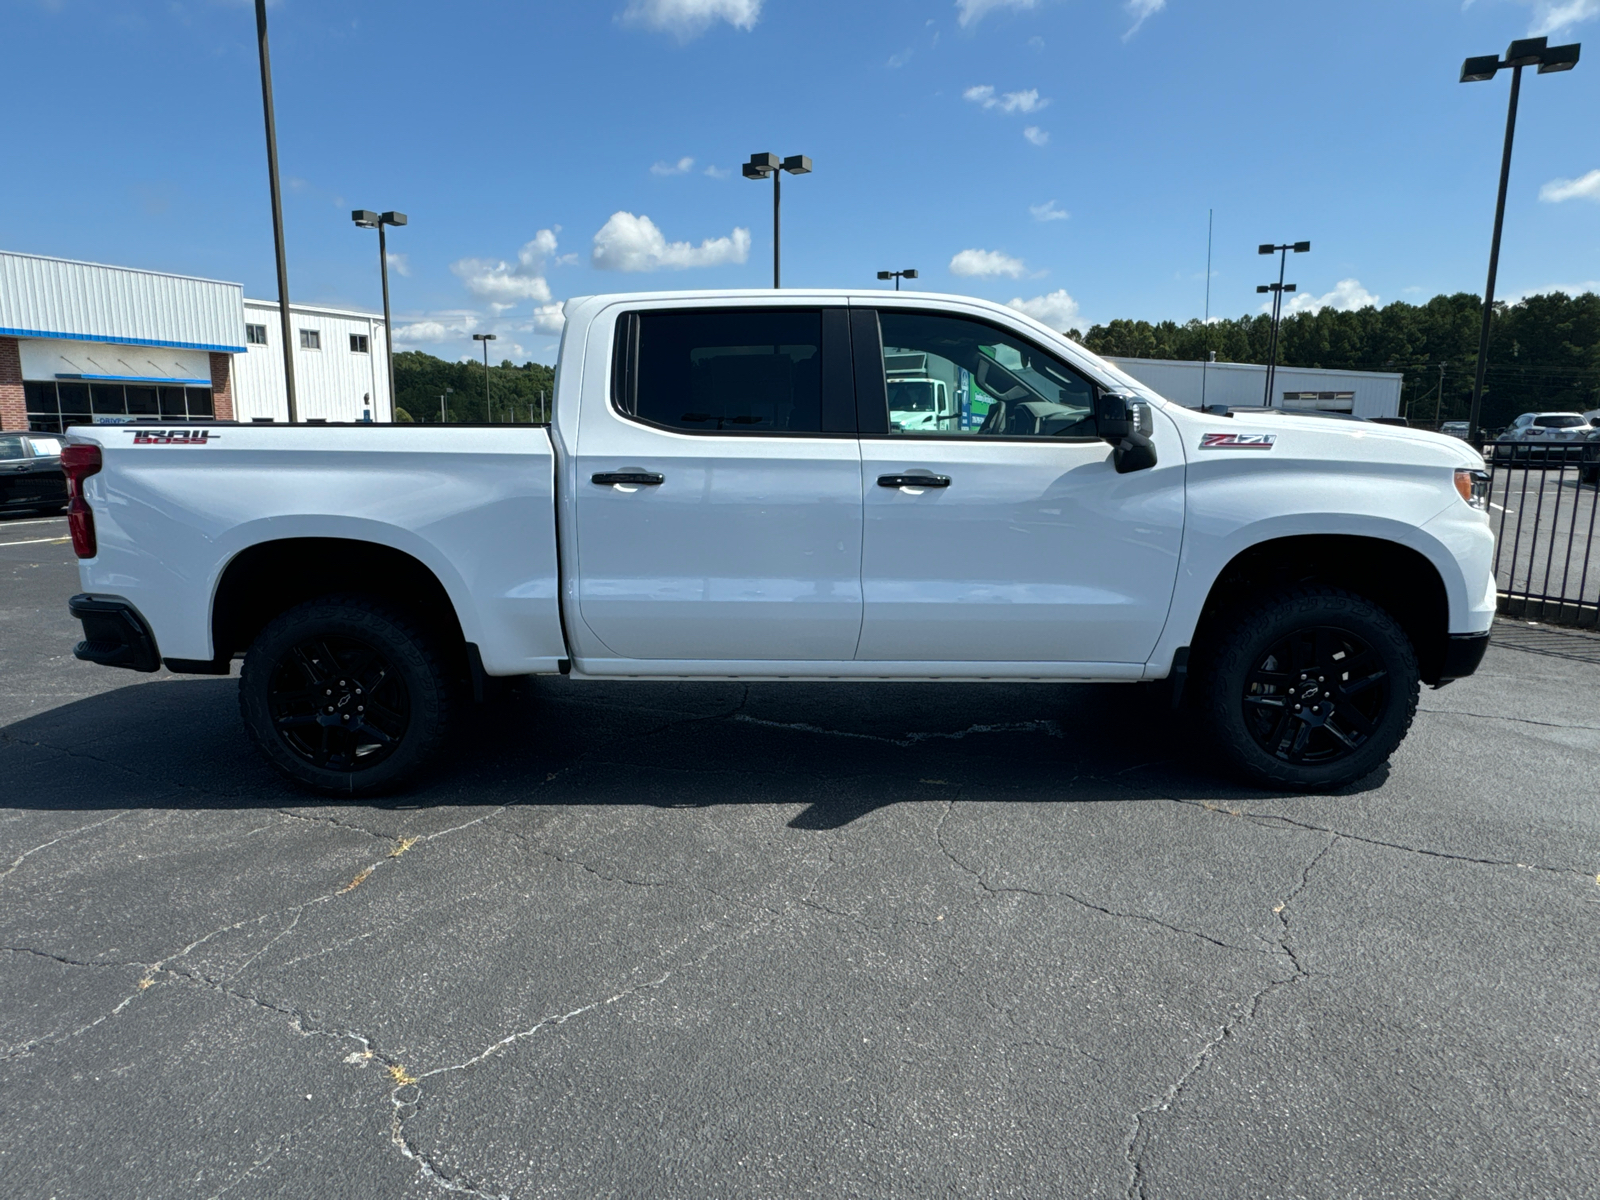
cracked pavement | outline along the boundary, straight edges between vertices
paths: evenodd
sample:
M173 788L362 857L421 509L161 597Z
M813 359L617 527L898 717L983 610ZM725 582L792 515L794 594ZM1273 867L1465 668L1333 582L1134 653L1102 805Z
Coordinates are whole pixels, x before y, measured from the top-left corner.
M413 791L372 804L324 803L285 789L246 745L231 680L132 675L75 662L65 600L77 583L67 546L0 547L0 1190L6 1197L1059 1195L1121 1197L1585 1196L1600 1192L1600 952L1599 665L1545 635L1536 650L1493 646L1480 676L1425 695L1414 729L1389 768L1337 796L1295 797L1245 790L1217 775L1153 688L526 682L471 714L441 768Z

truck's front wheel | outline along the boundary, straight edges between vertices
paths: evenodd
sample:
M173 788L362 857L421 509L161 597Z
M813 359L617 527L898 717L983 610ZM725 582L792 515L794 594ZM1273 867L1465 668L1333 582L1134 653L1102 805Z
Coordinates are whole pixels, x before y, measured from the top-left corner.
M1419 674L1415 652L1405 632L1387 612L1364 598L1334 588L1305 586L1286 590L1235 612L1214 641L1202 683L1204 711L1217 742L1234 766L1259 785L1306 790L1335 789L1365 776L1386 761L1409 729L1418 702Z
M247 653L241 674L240 701L243 719L258 748L273 766L298 785L327 794L349 796L376 793L396 786L423 766L442 741L450 708L450 677L429 638L402 613L359 596L332 596L305 603L280 615L265 627Z

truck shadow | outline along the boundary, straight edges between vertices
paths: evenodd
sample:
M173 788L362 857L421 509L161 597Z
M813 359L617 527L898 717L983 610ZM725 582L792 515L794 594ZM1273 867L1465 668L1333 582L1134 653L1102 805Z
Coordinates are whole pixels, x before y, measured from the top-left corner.
M799 806L792 828L834 830L888 805L953 799L1077 803L1122 802L1167 798L1231 802L1263 795L1236 785L1216 769L1186 714L1173 712L1163 687L1133 685L600 683L541 678L502 685L482 705L470 705L443 760L410 788L389 796L350 802L306 795L285 784L254 752L238 716L234 679L158 679L79 700L0 728L0 776L7 780L3 804L20 809L226 809L359 804L386 810L491 805L645 805L664 808L770 804ZM1383 786L1386 768L1346 790L1359 793Z

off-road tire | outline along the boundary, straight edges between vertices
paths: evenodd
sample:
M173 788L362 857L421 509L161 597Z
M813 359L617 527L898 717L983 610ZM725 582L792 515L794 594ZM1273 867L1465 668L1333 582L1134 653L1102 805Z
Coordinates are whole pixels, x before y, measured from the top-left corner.
M433 639L402 611L360 595L331 595L304 603L279 615L262 630L245 656L240 679L240 713L254 743L270 764L295 784L323 795L353 797L391 791L416 775L441 748L455 706L454 681Z
M1362 778L1384 764L1410 728L1421 688L1416 653L1406 633L1387 611L1360 596L1328 586L1296 586L1244 604L1222 619L1203 654L1197 695L1212 743L1227 766L1258 786L1299 791L1331 791ZM1334 662L1308 678L1291 659L1303 649L1309 662L1320 653ZM1342 666L1363 663L1355 679L1341 679ZM1273 665L1288 667L1281 683L1262 683L1278 674ZM1384 695L1377 704L1369 689L1382 687ZM1289 723L1282 738L1276 737L1280 720ZM1303 741L1302 760L1291 760ZM1273 704L1281 694L1281 713ZM1360 738L1353 748L1344 742ZM1302 740L1299 730L1312 730Z

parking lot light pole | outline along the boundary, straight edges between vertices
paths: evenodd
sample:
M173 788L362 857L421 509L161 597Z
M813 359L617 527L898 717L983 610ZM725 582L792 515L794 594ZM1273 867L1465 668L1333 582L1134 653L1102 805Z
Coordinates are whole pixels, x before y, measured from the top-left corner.
M288 423L298 423L298 413L295 380L295 368L283 222L267 27L266 0L256 0L255 6L269 176L270 201L273 221L276 267L279 297L281 337L283 345Z
M780 288L780 239L781 173L786 172L797 175L812 173L812 160L806 155L792 155L780 160L775 154L767 153L752 154L749 161L742 166L742 174L746 179L761 180L771 176L774 183L773 215L774 231L773 288Z
M1256 289L1258 294L1271 293L1273 297L1272 304L1272 320L1269 344L1269 360L1265 383L1263 407L1271 407L1275 374L1276 356L1282 308L1282 294L1296 290L1296 284L1284 284L1287 252L1292 251L1298 254L1309 252L1311 248L1309 240L1287 244L1261 244L1258 248L1259 255L1280 254L1280 278L1276 284L1260 285Z
M1469 438L1475 442L1480 438L1481 401L1487 363L1497 269L1522 70L1524 66L1537 66L1539 74L1573 70L1579 59L1580 43L1548 48L1546 37L1513 40L1503 61L1493 55L1468 58L1463 63L1460 79L1462 83L1492 80L1499 69L1511 67L1512 76L1488 272L1485 290L1479 348L1469 416Z
M387 271L387 259L385 233L385 226L405 226L408 222L406 214L392 211L380 214L367 210L354 210L351 215L355 225L360 228L377 228L379 237L380 267L385 328L387 372L392 413L397 404L393 359L392 329Z
M490 333L475 334L471 337L483 345L485 381L486 420L492 419L490 403L488 349L488 343L496 339L497 335Z
M914 269L898 271L877 271L878 280L887 280L893 278L895 282L895 291L900 290L900 278L915 280L918 276L918 271Z

